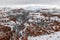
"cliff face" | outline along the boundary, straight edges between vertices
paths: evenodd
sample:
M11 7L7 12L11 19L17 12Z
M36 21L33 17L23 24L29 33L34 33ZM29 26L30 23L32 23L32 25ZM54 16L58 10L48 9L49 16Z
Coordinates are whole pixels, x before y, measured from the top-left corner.
M40 9L40 8L36 10L27 10L27 9L19 8L18 10L16 7L15 9L11 9L11 8L2 8L2 9L0 9L0 30L2 35L1 37L3 36L3 38L0 38L1 40L3 40L4 37L4 40L8 40L11 39L11 40L19 40L20 38L21 40L29 40L29 35L31 37L33 36L33 37L42 36L42 35L48 35L52 33L60 31L60 14L59 14L59 11L57 11L57 9L54 10L54 9ZM5 36L3 36L4 34ZM5 38L5 37L7 37ZM7 34L8 34L8 35Z

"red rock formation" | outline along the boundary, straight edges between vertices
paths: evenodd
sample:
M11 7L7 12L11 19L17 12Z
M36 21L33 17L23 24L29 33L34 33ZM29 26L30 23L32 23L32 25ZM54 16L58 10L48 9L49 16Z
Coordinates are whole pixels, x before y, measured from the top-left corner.
M0 31L6 32L11 31L11 28L7 26L0 25Z
M26 34L23 34L22 39L23 40L28 40L28 38Z
M14 32L12 32L11 40L19 40L19 36Z
M10 40L10 32L5 32L7 33L3 32L0 32L0 40Z

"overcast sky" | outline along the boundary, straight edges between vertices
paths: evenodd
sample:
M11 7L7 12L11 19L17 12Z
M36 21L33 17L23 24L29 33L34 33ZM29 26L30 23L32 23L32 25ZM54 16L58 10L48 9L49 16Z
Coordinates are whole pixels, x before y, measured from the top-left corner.
M60 5L60 0L0 0L0 5L14 5L25 4L43 4L46 5L44 4L50 5L48 4L53 5Z

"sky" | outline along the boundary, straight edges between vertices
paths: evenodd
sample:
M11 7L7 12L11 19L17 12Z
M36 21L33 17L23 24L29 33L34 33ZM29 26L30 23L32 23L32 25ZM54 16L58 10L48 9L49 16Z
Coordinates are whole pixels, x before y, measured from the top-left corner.
M0 5L20 5L24 4L22 5L27 4L38 4L51 5L58 5L59 7L60 3L60 0L0 0Z

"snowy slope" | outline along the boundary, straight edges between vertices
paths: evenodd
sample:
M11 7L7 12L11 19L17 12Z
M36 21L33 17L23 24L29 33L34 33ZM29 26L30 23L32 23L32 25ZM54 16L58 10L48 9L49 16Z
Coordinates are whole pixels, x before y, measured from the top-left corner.
M28 37L28 40L60 40L60 31L58 32L56 32L52 34L48 35L44 35L40 36L42 35L35 37Z

